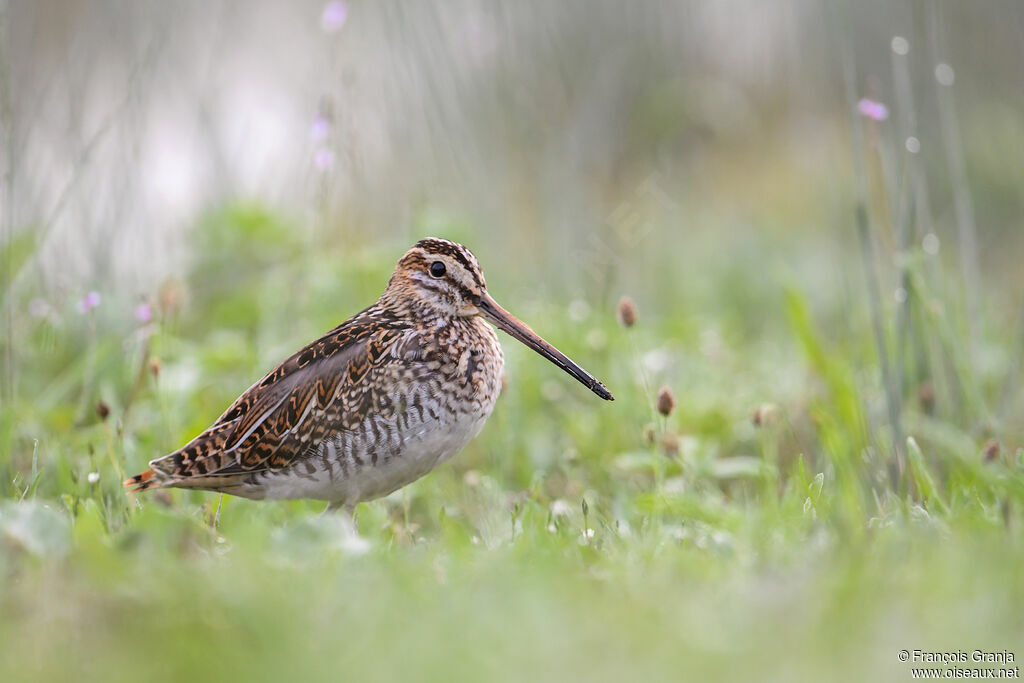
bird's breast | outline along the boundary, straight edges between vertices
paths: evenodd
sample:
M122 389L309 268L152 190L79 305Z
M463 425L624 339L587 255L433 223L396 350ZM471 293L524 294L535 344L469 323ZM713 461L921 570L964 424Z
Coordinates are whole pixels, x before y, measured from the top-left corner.
M396 345L393 360L374 369L365 380L370 399L363 404L373 406L350 428L334 430L300 463L287 472L271 474L262 482L268 497L308 497L353 504L385 495L419 478L462 450L482 429L500 393L503 356L495 331L481 319L470 319L465 327L412 336Z

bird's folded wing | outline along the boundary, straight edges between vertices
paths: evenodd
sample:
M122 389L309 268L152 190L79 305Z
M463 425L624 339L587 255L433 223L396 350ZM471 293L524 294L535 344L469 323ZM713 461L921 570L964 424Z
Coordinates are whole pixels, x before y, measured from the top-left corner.
M402 331L392 326L381 326L368 309L288 358L238 398L212 426L179 450L150 463L153 469L175 478L227 476L288 467L313 450L329 434L356 426L372 403L372 392L364 380L371 368L387 359Z

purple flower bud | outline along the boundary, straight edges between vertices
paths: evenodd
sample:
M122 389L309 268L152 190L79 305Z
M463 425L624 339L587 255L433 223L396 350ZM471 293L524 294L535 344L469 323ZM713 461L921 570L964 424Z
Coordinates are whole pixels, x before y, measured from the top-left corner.
M90 312L93 309L99 306L101 302L101 295L95 291L91 291L78 303L79 312L83 314Z
M887 119L889 115L888 108L883 103L866 98L862 98L857 105L858 111L865 117L878 121L883 121Z
M340 30L346 22L348 13L348 8L347 3L337 0L328 3L324 8L321 18L321 24L324 31L331 33Z
M321 142L327 138L330 132L331 122L327 117L321 114L316 117L311 124L310 133L310 140L314 142Z
M135 311L135 316L137 320L143 323L148 323L152 318L152 313L149 304L144 302L144 303L139 304Z
M322 170L326 170L333 166L334 160L334 153L330 150L325 148L321 148L316 151L314 158L314 164L317 169Z

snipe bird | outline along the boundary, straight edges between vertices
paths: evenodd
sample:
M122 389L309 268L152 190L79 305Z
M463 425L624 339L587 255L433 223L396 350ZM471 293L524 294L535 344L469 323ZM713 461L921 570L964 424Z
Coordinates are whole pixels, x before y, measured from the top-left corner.
M132 491L169 487L209 490L256 499L304 498L328 501L331 507L353 508L357 503L384 496L420 478L461 450L482 428L500 393L504 356L495 331L487 321L539 353L605 400L614 400L608 388L499 305L487 292L484 276L475 256L464 246L441 238L422 239L403 255L378 301L284 361L240 396L213 425L177 451L149 462L150 469L125 481Z

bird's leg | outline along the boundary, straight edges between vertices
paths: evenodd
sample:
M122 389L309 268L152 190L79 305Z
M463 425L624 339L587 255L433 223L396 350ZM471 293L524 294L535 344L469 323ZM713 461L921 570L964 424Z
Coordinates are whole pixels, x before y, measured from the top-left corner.
M356 521L356 512L355 514L356 504L345 501L331 501L328 505L323 514L333 513L343 508L354 524Z
M323 513L324 516L333 514L339 510L344 509L345 513L340 516L340 520L347 529L348 533L357 538L359 537L359 532L357 518L355 511L356 504L342 501L331 501Z
M212 525L214 531L217 531L219 524L220 514L223 501L224 497L224 493L220 493L216 510Z

